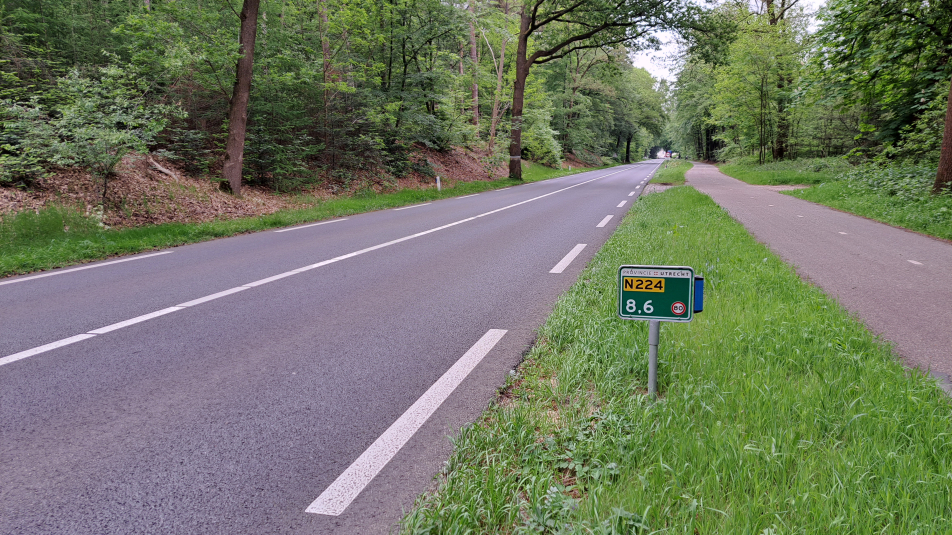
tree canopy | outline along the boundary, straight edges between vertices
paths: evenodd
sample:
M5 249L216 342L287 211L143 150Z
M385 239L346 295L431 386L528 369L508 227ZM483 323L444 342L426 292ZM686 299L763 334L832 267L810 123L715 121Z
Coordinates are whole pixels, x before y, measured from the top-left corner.
M475 0L460 5L433 0L383 0L371 3L348 0L260 0L247 105L246 142L239 170L242 182L283 190L321 182L344 189L369 176L360 169L379 169L378 181L401 176L412 170L427 172L426 163L410 157L414 147L441 151L463 145L483 154L488 168L510 159L504 151L514 137L523 137L517 154L555 166L570 152L581 158L626 157L625 148L633 144L637 155L663 127L662 88L648 74L631 66L631 55L652 44L651 30L678 24L699 11L689 3L670 0L595 0L518 2ZM120 120L109 125L128 142L98 148L105 159L130 151L153 151L177 160L186 171L220 180L230 119L240 58L248 58L239 45L242 5L240 0L6 0L0 12L0 73L3 77L0 143L0 184L26 184L49 170L59 156L48 129L71 105L70 83L101 84L105 71L135 73L134 80L118 81L113 96L116 103L133 95L150 117L148 133ZM532 75L519 76L519 57L536 65ZM91 116L74 116L74 124L97 121Z

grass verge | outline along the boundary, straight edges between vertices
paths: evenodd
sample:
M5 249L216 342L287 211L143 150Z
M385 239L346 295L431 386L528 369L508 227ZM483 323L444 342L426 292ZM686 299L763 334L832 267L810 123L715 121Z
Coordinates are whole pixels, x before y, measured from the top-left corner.
M913 230L937 237L952 240L952 192L941 195L930 194L936 171L935 165L897 163L886 167L862 166L852 169L840 176L838 180L821 184L805 190L785 192L794 196L889 224Z
M720 171L734 178L753 185L784 185L817 184L833 180L836 176L849 168L849 164L841 158L821 158L788 160L760 165L748 160L742 160L725 164L719 166Z
M857 533L941 533L952 524L952 405L933 381L902 367L888 349L823 293L803 281L708 198L685 186L643 197L548 318L535 345L497 402L478 422L462 430L436 493L422 497L403 523L404 533ZM615 286L618 265L626 263L690 265L706 276L706 310L691 323L662 325L659 373L660 403L646 400L647 324L616 319Z
M102 229L92 220L66 208L50 207L37 213L27 212L0 219L0 277L60 267L107 258L241 234L293 225L465 195L588 171L596 169L557 170L536 165L526 171L522 182L509 180L458 182L453 188L416 190L407 189L388 194L364 194L325 201L306 209L280 211L266 216L199 223L177 223L118 229Z
M662 183L676 185L685 185L685 175L686 171L692 168L693 164L686 160L669 160L664 165L655 175L650 183Z

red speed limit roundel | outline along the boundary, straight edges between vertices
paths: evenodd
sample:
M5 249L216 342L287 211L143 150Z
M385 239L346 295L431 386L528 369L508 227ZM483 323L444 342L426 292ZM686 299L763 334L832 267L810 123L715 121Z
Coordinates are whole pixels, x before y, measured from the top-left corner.
M679 316L685 313L686 307L684 303L678 301L673 303L671 309L674 314Z

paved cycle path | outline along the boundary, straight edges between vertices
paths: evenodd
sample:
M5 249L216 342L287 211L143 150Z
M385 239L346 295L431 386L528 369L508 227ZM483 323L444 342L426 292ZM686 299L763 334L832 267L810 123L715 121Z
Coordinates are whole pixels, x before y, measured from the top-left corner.
M932 372L948 392L952 390L952 244L785 195L764 186L752 186L723 174L713 165L696 163L686 175L689 184L709 196L745 227L753 236L794 267L800 275L818 286L866 324L872 331L891 343L907 364Z

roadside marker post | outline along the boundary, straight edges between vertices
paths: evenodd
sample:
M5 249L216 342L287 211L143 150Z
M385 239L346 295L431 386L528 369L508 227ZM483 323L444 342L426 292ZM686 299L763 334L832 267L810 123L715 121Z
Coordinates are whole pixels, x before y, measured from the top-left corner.
M683 266L623 265L618 270L618 315L621 319L649 321L649 370L648 391L650 396L657 398L657 364L661 322L691 322L695 313L703 312L703 277L696 276L692 267Z

